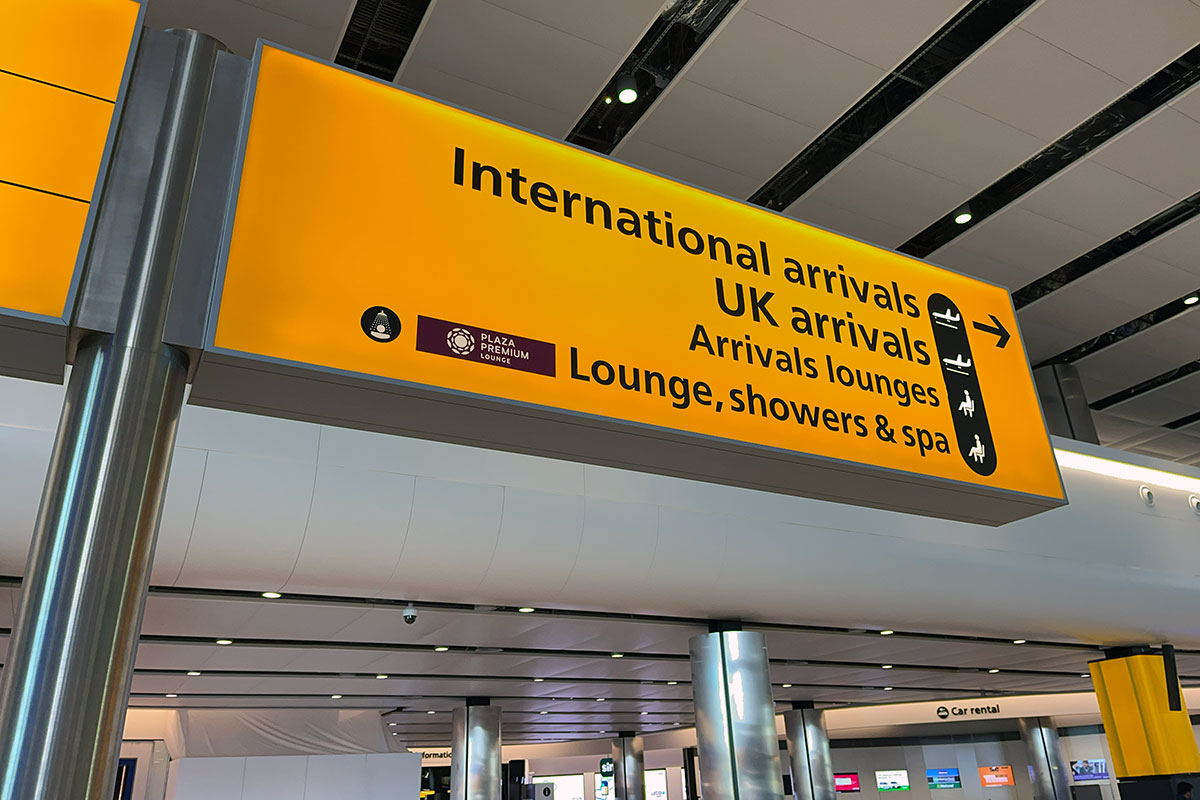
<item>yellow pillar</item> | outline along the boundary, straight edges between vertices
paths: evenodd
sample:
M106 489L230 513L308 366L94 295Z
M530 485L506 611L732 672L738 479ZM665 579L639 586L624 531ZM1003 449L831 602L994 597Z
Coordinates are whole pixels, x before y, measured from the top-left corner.
M1090 663L1091 675L1098 699L1116 778L1127 778L1200 773L1200 754L1186 707L1180 699L1180 710L1170 711L1163 657L1158 654L1138 654Z

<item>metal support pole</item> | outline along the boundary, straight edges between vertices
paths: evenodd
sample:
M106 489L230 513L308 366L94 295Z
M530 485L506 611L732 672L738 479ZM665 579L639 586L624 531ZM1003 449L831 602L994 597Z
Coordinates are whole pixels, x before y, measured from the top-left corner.
M454 709L452 723L452 747L450 781L450 800L501 800L501 709L479 701L469 701L467 706Z
M621 733L619 737L612 742L612 754L614 769L614 778L615 800L645 800L644 744L642 737L629 733Z
M150 179L113 334L81 341L69 380L25 574L22 600L0 686L0 800L108 800L112 790L160 511L187 374L187 357L162 343L162 333L210 78L219 47L212 38L182 31L153 153Z
M765 641L761 633L727 629L692 637L690 644L692 677L703 800L779 800L783 790L777 732Z
M790 763L794 800L835 800L836 795L830 747L824 711L814 709L811 703L794 705L793 710L783 713Z
M1028 756L1033 778L1033 800L1070 800L1069 784L1063 765L1058 734L1050 718L1044 717L1022 718L1018 720L1021 735Z

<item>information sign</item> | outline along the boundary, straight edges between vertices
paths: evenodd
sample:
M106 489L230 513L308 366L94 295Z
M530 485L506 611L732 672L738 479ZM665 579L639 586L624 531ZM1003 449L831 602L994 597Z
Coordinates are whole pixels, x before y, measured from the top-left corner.
M259 53L236 201L207 359L210 371L198 379L193 401L387 429L499 448L542 453L993 524L1062 504L1064 497L1008 293L995 286L633 168L267 45ZM330 392L340 378L386 382L391 394L438 403L363 412L367 394L352 403ZM322 370L319 389L269 387L263 380L214 369L248 362L302 379ZM626 435L620 446L597 436L598 429Z
M1011 765L981 766L978 770L981 784L984 788L1002 786L1015 786L1015 781Z

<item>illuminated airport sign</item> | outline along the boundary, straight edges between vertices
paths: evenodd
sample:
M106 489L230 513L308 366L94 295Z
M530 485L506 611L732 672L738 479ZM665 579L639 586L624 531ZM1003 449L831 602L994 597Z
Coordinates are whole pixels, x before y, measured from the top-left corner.
M612 161L267 45L260 50L238 189L210 344L194 401L587 461L900 510L997 524L1061 504L1064 497L1008 293L998 287ZM332 390L339 382L359 388L353 400ZM248 370L285 375L288 389ZM314 368L322 373L318 388L302 387ZM394 399L370 411L382 391Z
M131 43L138 22L140 5L132 0L39 0L0 3L0 106L5 112L5 124L0 127L0 351L0 372L38 377L39 366L14 364L15 351L41 347L36 335L50 336L46 329L63 327L77 279L77 259ZM64 356L59 346L45 368L61 379Z

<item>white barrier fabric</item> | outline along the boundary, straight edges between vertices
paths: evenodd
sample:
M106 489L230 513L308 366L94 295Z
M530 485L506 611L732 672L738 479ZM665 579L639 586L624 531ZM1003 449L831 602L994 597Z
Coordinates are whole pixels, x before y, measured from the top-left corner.
M419 754L403 753L382 753L376 754L317 756L185 758L172 762L166 800L335 800L391 800L417 798L419 791L421 767Z
M178 712L184 757L284 756L291 755L387 753L388 749L378 711L298 710L184 710Z

